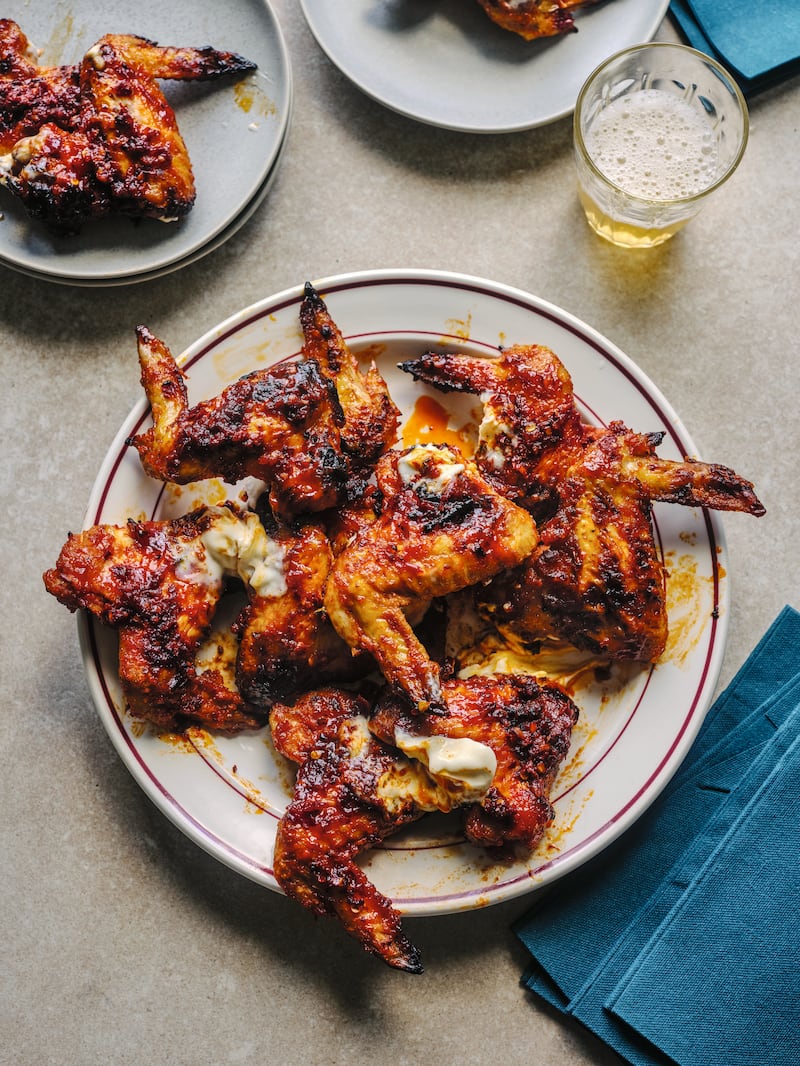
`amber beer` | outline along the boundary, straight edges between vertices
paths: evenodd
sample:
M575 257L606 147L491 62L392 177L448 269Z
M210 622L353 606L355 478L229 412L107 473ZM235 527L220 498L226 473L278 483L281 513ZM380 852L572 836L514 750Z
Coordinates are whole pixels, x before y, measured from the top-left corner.
M741 158L747 138L747 110L736 83L711 59L681 45L654 44L627 50L608 60L589 78L578 99L575 115L575 154L580 200L591 227L601 236L619 246L645 248L665 242L697 213L708 195L730 176Z

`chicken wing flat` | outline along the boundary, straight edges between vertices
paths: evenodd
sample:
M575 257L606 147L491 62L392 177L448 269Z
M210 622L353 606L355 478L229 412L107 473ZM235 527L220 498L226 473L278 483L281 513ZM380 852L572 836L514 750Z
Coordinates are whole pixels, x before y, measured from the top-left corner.
M342 434L342 443L354 472L370 471L379 458L397 439L399 411L389 395L385 381L373 362L366 374L362 374L356 357L347 345L339 328L332 319L325 303L313 286L307 282L300 312L300 320L304 338L304 356L318 364L321 370L335 385L345 418Z
M266 717L247 704L216 669L198 669L197 657L203 641L208 637L226 573L243 574L257 585L265 579L268 557L266 536L256 515L244 515L229 507L201 508L175 520L128 523L124 526L99 525L68 537L55 567L44 574L45 588L72 611L83 608L119 632L119 677L130 712L164 730L179 730L191 722L229 733L262 726Z
M577 30L572 12L575 9L599 0L477 0L487 15L499 26L528 40L557 36Z
M333 560L333 553L325 531L320 524L307 523L297 530L278 524L269 532L278 556L274 586L264 595L251 594L248 603L235 623L234 630L239 639L236 673L238 688L248 700L259 706L269 706L277 700L285 701L309 689L331 681L349 680L365 673L374 666L369 656L353 656L350 648L334 629L324 610L324 593Z
M407 754L430 764L431 755L439 755L434 742L442 738L467 739L493 751L496 764L491 782L482 799L465 807L465 831L470 842L495 849L512 843L534 850L555 815L549 797L556 775L569 750L572 731L579 715L576 705L562 689L527 675L499 674L488 676L476 674L466 679L450 678L443 683L442 694L443 714L412 714L403 700L392 693L379 701L370 720L370 730L386 743L396 745Z
M129 441L137 450L147 474L160 480L185 483L216 476L232 483L248 475L268 484L273 511L283 516L319 511L335 506L343 496L348 470L341 448L340 431L344 418L333 383L322 374L316 361L283 362L262 371L254 371L223 390L219 396L190 407L184 376L167 346L142 326L137 332L142 381L152 411L153 427Z
M434 352L402 365L405 370L436 387L480 394L484 407L475 462L495 487L528 507L537 519L539 542L521 568L498 577L488 589L483 603L495 621L530 641L558 638L607 658L655 661L663 653L668 631L665 570L654 540L651 522L652 500L760 514L765 512L750 483L724 465L659 459L655 451L664 434L639 434L615 421L605 428L584 424L574 400L571 378L555 354L543 347L517 347L506 350L497 361Z
M352 648L371 653L389 682L405 692L419 711L439 706L441 698L439 670L413 631L434 599L486 580L528 557L536 544L535 524L526 512L496 493L471 462L450 447L426 445L384 455L376 470L377 485L383 496L383 511L336 557L327 585L324 605L335 628Z
M210 49L162 47L144 38L131 35L106 35L88 50L78 67L47 68L40 72L27 57L27 40L17 26L5 21L0 27L1 61L15 73L5 78L0 95L0 124L5 152L0 158L0 181L22 200L29 214L59 232L76 233L86 220L114 213L172 221L185 215L195 203L195 186L191 163L173 111L155 79L205 79L254 70L254 64L233 53Z

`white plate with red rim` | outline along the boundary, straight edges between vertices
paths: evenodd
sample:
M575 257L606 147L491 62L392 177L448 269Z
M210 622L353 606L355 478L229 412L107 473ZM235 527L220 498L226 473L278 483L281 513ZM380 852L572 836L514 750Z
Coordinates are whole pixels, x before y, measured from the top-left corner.
M289 55L277 20L267 0L234 0L223 6L212 0L140 0L136 5L80 0L32 5L22 0L8 0L2 16L16 21L38 52L40 66L79 62L85 52L105 33L133 33L163 45L206 46L237 52L256 63L259 69L247 75L203 82L158 82L174 110L191 159L197 191L196 202L187 216L177 224L114 217L86 224L77 236L53 236L41 223L30 219L18 199L0 186L0 263L30 275L58 282L85 285L115 284L145 280L195 260L235 233L266 189L284 143L292 107L292 79Z
M553 790L556 821L534 853L501 865L464 841L457 815L428 817L364 856L363 865L376 884L408 916L460 911L511 899L555 880L605 848L648 807L682 763L709 706L721 666L727 630L728 588L724 538L718 517L703 510L657 504L654 510L656 539L667 563L671 633L666 653L657 666L579 685L574 695L581 712L572 747ZM602 424L620 418L637 431L665 431L661 456L678 459L696 452L681 422L661 393L625 354L584 322L531 294L487 280L438 271L384 270L338 276L314 282L353 349L378 363L403 414L407 433L438 405L456 433L474 416L474 399L438 394L402 373L395 364L437 345L480 356L514 343L538 343L554 349L571 373L584 417ZM267 730L224 739L191 729L184 739L160 737L125 714L117 674L115 633L82 614L79 625L88 680L100 717L124 763L153 802L191 839L233 869L270 889L278 889L271 866L276 826L291 794L292 769L272 748ZM181 355L192 403L215 394L242 374L297 354L302 343L298 319L302 284L242 310L201 337ZM173 489L147 478L126 439L149 424L148 407L142 398L122 426L97 476L85 525L173 516L201 501L218 502L231 492L219 481Z
M527 41L493 23L475 0L300 0L305 18L320 47L345 76L363 92L396 112L430 125L471 133L513 132L541 126L571 114L583 82L604 59L620 49L651 40L665 16L670 0L611 0L577 9L575 16L576 31L554 38Z

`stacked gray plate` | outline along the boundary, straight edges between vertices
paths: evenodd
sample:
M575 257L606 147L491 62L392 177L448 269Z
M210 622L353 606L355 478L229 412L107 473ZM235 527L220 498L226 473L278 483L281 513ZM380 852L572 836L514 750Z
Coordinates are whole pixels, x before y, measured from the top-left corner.
M0 263L34 277L80 286L109 286L148 280L188 265L220 246L250 218L266 195L277 170L286 138L292 103L292 80L288 53L276 17L266 0L231 0L223 6L214 0L138 0L135 6L118 1L73 0L68 21L57 4L29 5L23 0L11 0L2 14L16 21L40 53L41 66L77 62L86 50L105 33L134 33L165 45L210 46L243 54L259 67L243 79L204 83L161 83L174 110L192 161L197 190L196 206L179 224L112 218L89 224L76 237L56 237L28 217L19 201L0 188Z

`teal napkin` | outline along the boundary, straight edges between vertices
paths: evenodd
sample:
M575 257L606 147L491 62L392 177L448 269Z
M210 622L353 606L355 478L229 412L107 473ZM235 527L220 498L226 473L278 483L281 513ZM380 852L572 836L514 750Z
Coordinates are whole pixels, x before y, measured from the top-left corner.
M653 932L654 914L643 925L650 936L605 1003L610 1011L681 1066L739 1066L796 1064L800 1058L800 918L797 906L800 878L797 859L800 811L800 705L691 848L659 896L656 914L670 907ZM660 1062L662 1058L641 1055L633 1061Z
M722 0L671 0L670 12L688 43L699 50L717 59L736 76L743 91L748 95L800 71L800 3L796 0Z
M532 953L532 963L524 978L531 991L587 1026L632 1063L723 1063L721 1057L667 1059L652 1047L670 1046L683 1022L674 1020L678 1005L655 1012L645 972L652 978L674 938L655 951L650 939L683 897L690 898L701 868L713 850L723 846L728 865L741 850L748 854L755 821L737 819L752 797L752 788L765 780L786 755L787 743L800 729L800 614L786 607L721 697L715 702L684 765L650 810L614 845L569 878L559 881L555 892L539 896L533 909L517 923L514 929ZM702 975L717 928L717 912L713 910L687 935L695 941L693 952L670 963L677 984L691 988L691 973ZM759 977L742 965L727 1000L737 1017L744 1016L738 998L753 1002L750 983ZM786 885L793 885L793 868L783 854L776 870ZM785 957L797 968L797 929L786 931L795 937ZM634 1008L639 990L647 987L649 996L638 1001L646 1026ZM728 940L723 948L737 961L742 952ZM647 958L653 960L639 980L637 966ZM800 1061L796 1053L792 1058L763 1060L776 1063ZM719 1037L708 1016L711 1043ZM788 776L779 781L792 783L792 765L787 763ZM687 915L696 916L696 909L684 903ZM734 822L740 828L728 838L726 834ZM755 1066L759 1058L735 1060ZM772 937L772 948L776 950L780 937ZM717 881L703 881L704 891ZM771 838L768 825L762 839ZM736 884L728 869L727 880Z

